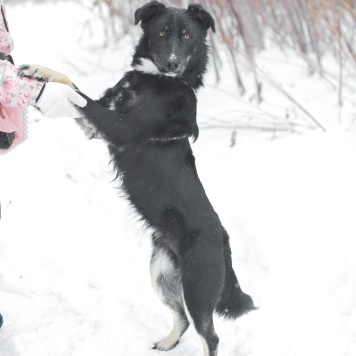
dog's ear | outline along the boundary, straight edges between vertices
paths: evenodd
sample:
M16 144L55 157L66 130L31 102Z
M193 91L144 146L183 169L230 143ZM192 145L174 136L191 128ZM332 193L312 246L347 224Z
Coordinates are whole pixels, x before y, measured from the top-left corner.
M146 22L157 13L160 12L166 8L165 5L157 1L151 1L135 11L135 25L137 25L141 20L142 24Z
M210 27L215 34L215 22L213 18L209 12L204 9L202 5L198 4L190 4L188 8L188 14L189 12L194 19L196 19L207 31Z

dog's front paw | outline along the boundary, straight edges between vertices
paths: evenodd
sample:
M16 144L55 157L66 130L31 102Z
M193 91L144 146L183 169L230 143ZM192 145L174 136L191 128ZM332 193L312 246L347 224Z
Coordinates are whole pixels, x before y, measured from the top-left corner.
M42 82L52 82L61 83L69 86L74 89L78 89L72 82L68 77L61 73L42 66L25 64L19 67L19 76L24 77L35 79Z
M43 81L44 82L49 81L50 77L50 74L48 69L40 66L34 65L24 64L26 65L23 65L18 68L20 77L26 77L35 79L39 81Z

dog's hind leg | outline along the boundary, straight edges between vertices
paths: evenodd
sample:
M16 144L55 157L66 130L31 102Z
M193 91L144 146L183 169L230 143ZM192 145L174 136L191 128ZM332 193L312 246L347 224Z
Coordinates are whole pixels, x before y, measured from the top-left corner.
M152 286L160 298L164 305L168 307L172 313L173 317L173 328L170 334L165 338L159 342L155 343L154 349L165 351L172 349L178 344L180 338L187 329L189 325L189 322L185 313L182 294L181 279L179 264L176 256L169 248L154 240L153 241L153 250L150 269L152 282Z
M204 352L204 356L217 356L219 339L214 329L213 317L214 311L219 300L222 290L224 278L224 265L222 247L219 243L215 246L207 246L206 241L203 240L188 248L182 257L182 283L184 299L186 311L201 338Z

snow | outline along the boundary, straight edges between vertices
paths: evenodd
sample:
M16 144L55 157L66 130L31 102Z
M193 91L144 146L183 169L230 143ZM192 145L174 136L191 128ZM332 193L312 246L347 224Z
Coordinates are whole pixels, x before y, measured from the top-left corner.
M243 289L252 295L259 309L235 321L226 321L216 318L216 329L220 339L220 355L230 356L352 356L356 355L356 293L355 222L356 200L355 134L347 130L355 116L352 84L345 91L341 123L337 103L338 91L316 75L309 77L301 62L294 58L282 61L283 55L272 49L259 57L259 65L276 79L327 128L326 134L317 129L303 131L302 135L263 133L238 131L236 146L230 147L231 130L202 130L199 139L193 146L199 174L209 197L231 237L234 267ZM0 197L3 215L0 224L0 311L5 318L0 333L0 356L8 356L159 355L151 346L170 332L172 318L151 289L149 272L150 246L149 236L117 189L105 144L99 140L87 141L78 126L69 118L50 120L31 109L28 141L0 158ZM114 46L100 47L100 26L94 13L76 3L59 2L54 5L30 4L8 7L8 15L16 46L14 57L17 63L37 63L65 72L87 94L97 98L105 88L115 84L128 66L133 44L126 38ZM262 113L253 100L226 95L224 91L237 92L229 71L224 69L221 84L215 85L213 71L209 72L206 88L199 93L200 126L206 125L207 115L231 120L243 112ZM271 85L263 88L264 101L261 107L276 116L289 112L292 117L310 124L304 113ZM202 346L196 332L190 327L177 346L168 355L202 355ZM88 23L93 24L93 31L88 31ZM246 79L252 76L245 67ZM331 70L337 70L330 61Z

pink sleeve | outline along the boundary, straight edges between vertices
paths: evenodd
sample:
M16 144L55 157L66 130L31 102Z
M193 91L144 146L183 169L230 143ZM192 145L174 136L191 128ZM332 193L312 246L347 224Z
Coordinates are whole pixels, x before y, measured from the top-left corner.
M27 128L26 123L24 119L25 115L25 109L21 108L16 108L8 107L2 106L4 107L0 107L0 131L5 132L14 132L14 140L12 143L11 147L7 150L0 149L0 153L4 153L16 146L18 143L22 142L25 138Z
M9 26L8 22L6 18L6 9L3 3L3 1L1 1L1 6L0 23L0 51L7 55L11 53L14 47L14 45L12 37L9 31Z
M7 106L17 108L23 108L29 105L36 105L36 99L40 92L42 88L44 83L38 81L33 79L27 78L19 78L17 69L9 62L0 60L0 102L3 106Z

